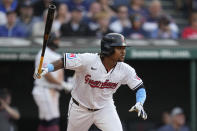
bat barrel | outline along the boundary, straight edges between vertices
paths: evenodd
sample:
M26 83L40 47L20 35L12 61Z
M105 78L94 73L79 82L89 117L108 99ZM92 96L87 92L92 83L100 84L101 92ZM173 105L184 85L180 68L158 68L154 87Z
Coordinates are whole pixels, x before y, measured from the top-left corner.
M43 49L42 47L43 50L41 56L44 56L45 51L47 43L47 39L48 40L52 25L54 17L55 9L56 11L56 6L53 4L49 4L47 18L45 28L44 34L43 45Z

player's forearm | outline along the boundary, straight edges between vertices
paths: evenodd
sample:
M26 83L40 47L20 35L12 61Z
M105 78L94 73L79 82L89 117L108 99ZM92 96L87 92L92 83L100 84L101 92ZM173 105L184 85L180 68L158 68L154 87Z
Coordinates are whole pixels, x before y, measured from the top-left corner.
M64 63L62 59L58 59L60 60L55 61L52 63L54 67L54 71L64 68Z
M136 102L140 102L140 103L144 104L144 103L146 99L146 91L143 85L142 86L142 87L137 90L136 93Z
M48 71L49 72L53 72L58 70L64 68L64 64L62 59L58 59L60 60L57 60L53 62L52 63L47 65Z

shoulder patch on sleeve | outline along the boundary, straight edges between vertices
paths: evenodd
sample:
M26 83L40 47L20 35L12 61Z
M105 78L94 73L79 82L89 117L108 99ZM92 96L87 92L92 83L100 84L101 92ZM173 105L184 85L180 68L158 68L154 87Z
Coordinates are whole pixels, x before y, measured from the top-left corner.
M72 59L77 58L77 55L73 53L67 53L66 56L68 59Z

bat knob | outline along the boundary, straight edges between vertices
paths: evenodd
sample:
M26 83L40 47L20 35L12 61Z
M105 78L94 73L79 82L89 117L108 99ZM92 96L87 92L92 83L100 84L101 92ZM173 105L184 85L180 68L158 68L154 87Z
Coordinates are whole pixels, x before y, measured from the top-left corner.
M36 81L36 79L40 79L42 77L38 74L40 73L34 73L33 77Z
M50 4L49 7L49 9L51 9L55 10L56 8L57 7L53 4Z

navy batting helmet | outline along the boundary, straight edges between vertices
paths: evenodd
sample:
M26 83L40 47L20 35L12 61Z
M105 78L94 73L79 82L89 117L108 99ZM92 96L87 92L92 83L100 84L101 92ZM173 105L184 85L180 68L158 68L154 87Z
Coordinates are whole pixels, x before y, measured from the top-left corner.
M109 33L104 36L103 37L101 41L101 54L105 56L109 56L113 54L114 52L114 47L121 46L126 46L125 40L124 36L118 33Z

